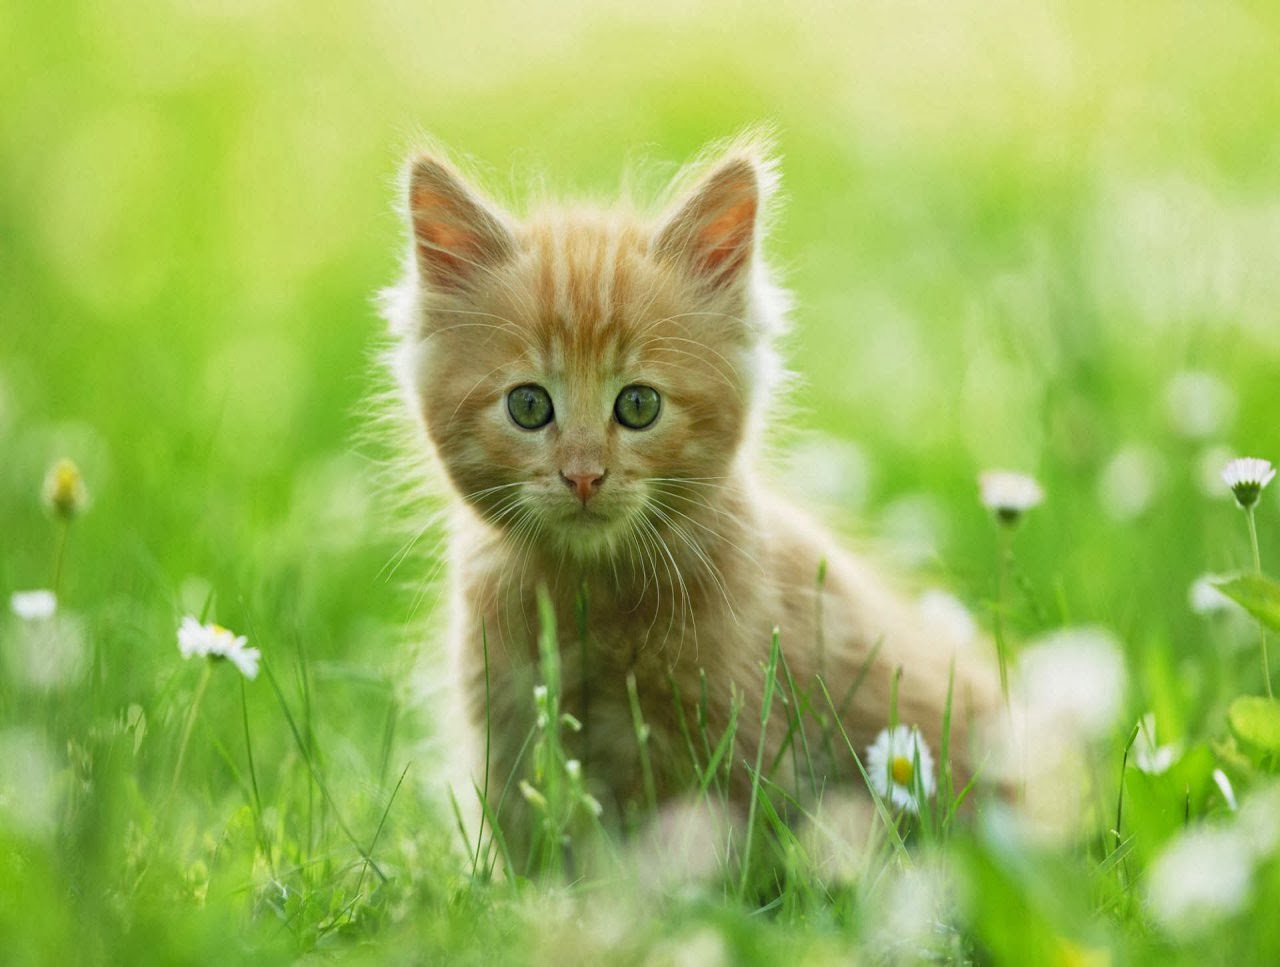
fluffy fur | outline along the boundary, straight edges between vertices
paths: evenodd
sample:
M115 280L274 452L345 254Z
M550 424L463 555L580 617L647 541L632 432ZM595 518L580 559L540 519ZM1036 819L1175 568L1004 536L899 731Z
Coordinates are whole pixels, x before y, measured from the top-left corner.
M573 749L591 789L610 811L621 813L642 799L642 774L625 681L633 674L650 739L656 794L663 801L690 789L693 773L679 718L692 723L705 680L709 732L717 737L728 724L731 695L742 697L736 756L753 758L759 738L764 666L775 626L797 688L820 697L819 675L838 702L863 675L842 723L859 752L889 723L892 679L901 668L898 719L919 727L937 751L953 656L945 634L931 628L865 561L839 548L821 528L762 484L757 446L780 367L772 345L784 322L785 299L771 283L760 250L762 226L775 183L775 166L759 140L743 139L721 151L657 218L625 209L548 205L518 220L475 191L451 163L432 153L411 160L405 193L412 246L405 276L386 301L397 344L397 379L450 489L447 675L474 740L486 716L484 643L487 635L492 739L489 786L503 788L533 724L537 660L537 589L548 589L561 631L563 706L585 725ZM970 773L968 722L994 702L993 677L983 656L961 654L956 668L952 747L957 774ZM554 403L554 420L538 430L518 427L506 409L508 391L525 383L543 386ZM614 402L623 386L652 386L661 396L660 416L649 428L630 430L614 418ZM484 785L481 744L459 751L478 787ZM786 727L777 716L764 742L772 762ZM857 770L846 756L821 782L855 779ZM747 770L736 767L734 797L747 797ZM579 634L574 601L586 600L585 635Z

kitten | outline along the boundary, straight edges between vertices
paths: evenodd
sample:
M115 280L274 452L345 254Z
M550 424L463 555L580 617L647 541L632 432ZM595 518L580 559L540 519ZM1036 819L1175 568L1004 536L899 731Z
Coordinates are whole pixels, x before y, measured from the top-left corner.
M483 729L489 715L489 788L500 789L529 768L520 756L535 721L534 688L538 681L538 588L546 587L560 631L562 706L584 725L570 740L589 786L610 814L624 815L647 794L627 684L630 675L648 729L653 792L662 803L691 790L695 776L687 737L703 704L712 743L729 727L734 696L740 699L730 799L745 803L760 734L764 676L775 626L795 689L816 709L831 709L816 681L821 676L858 754L889 723L894 674L901 669L896 712L938 751L953 655L945 633L933 628L863 560L838 548L829 535L763 483L757 453L766 409L781 372L772 342L783 326L785 299L770 281L760 250L763 217L775 186L775 165L760 142L742 138L719 156L665 214L653 219L627 209L548 205L518 220L473 190L451 164L429 153L411 160L407 196L412 249L406 278L388 294L399 382L452 489L448 562L451 589L447 669L470 726L469 768L477 789L484 786ZM958 776L970 775L968 723L994 703L993 677L985 656L961 653L955 671L951 747ZM858 779L840 732L817 783ZM765 762L774 762L788 726L778 705L764 740Z

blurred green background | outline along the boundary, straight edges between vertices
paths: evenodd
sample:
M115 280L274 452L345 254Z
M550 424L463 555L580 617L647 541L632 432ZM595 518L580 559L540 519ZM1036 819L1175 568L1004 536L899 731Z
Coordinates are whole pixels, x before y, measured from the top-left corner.
M46 463L64 452L83 463L99 508L76 537L97 566L75 579L114 587L228 569L259 582L307 565L297 548L340 543L342 575L378 596L377 569L346 554L379 529L361 510L360 443L382 330L370 297L398 272L403 233L394 212L396 171L420 130L473 159L515 206L533 185L609 198L635 166L654 187L708 142L761 120L777 126L786 198L767 248L798 299L789 356L801 379L793 424L857 442L828 501L878 533L907 533L980 595L988 558L985 522L971 498L975 471L999 464L1044 475L1052 495L1024 554L1078 618L1179 626L1186 584L1198 569L1231 565L1240 547L1228 511L1198 501L1197 460L1207 447L1276 456L1280 349L1280 82L1279 10L1272 4L738 4L427 4L155 3L18 5L3 19L0 406L6 587L41 582L47 531L30 498ZM1205 430L1180 434L1166 394L1170 376L1187 368L1215 373L1230 395ZM1097 488L1117 453L1126 456L1111 476L1151 492L1112 518ZM808 466L783 476L800 489L824 470Z
M84 669L38 698L11 681L0 692L14 721L45 714L60 770L65 741L141 706L157 732L176 731L196 677L172 644L178 616L206 605L284 668L305 652L315 678L294 683L331 761L384 805L405 674L433 594L418 592L434 561L429 536L405 565L394 567L405 534L383 492L399 471L370 425L385 334L372 297L398 273L404 237L395 210L398 167L421 131L475 162L496 194L516 208L534 187L607 199L631 181L655 188L705 144L763 120L777 128L785 198L766 248L797 300L788 356L800 378L784 433L780 482L981 610L994 588L992 527L975 499L977 471L999 465L1037 474L1049 495L1018 536L1018 631L1093 620L1113 627L1132 650L1134 714L1149 706L1181 730L1210 727L1257 661L1189 612L1186 587L1197 574L1246 564L1245 530L1229 500L1206 482L1231 455L1280 456L1280 9L1274 2L880 3L523 3L77 2L10 5L0 19L0 573L0 591L48 585L54 531L37 498L46 466L67 455L83 467L93 507L73 528L62 600L84 622ZM105 879L121 857L126 794L56 847ZM200 802L242 801L217 747L192 754ZM142 799L163 789L174 764L169 750L131 767ZM1265 566L1280 550L1278 486L1258 514ZM267 761L291 762L282 726L255 739ZM235 725L240 695L228 686L206 707ZM250 687L249 708L267 719L277 701L261 680ZM263 785L288 785L285 765Z

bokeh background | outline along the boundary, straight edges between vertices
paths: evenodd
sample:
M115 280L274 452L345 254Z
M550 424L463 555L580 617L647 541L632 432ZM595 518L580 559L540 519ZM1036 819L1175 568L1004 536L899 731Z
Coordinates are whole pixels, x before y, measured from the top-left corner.
M4 17L0 405L6 587L39 582L47 555L46 526L29 499L49 459L66 453L83 463L99 508L77 536L97 566L76 579L108 587L231 569L249 586L312 565L296 551L340 544L342 576L380 595L367 557L346 554L379 529L366 515L359 442L383 330L370 298L398 272L403 232L394 212L396 172L422 131L488 170L491 189L517 204L532 186L608 198L637 167L652 188L708 142L760 121L775 125L784 165L785 203L767 247L798 300L789 357L800 378L791 425L855 443L856 448L806 447L786 486L815 488L872 532L903 537L981 591L989 534L972 496L974 473L994 464L1044 475L1052 496L1023 552L1052 593L1082 615L1183 635L1185 585L1200 569L1229 567L1240 549L1228 510L1199 500L1200 458L1207 449L1277 455L1280 345L1280 88L1273 4L951 4L750 5L738 3L358 4L96 2L16 7ZM1184 383L1180 396L1169 380L1189 368L1218 380Z
M976 498L976 473L999 465L1036 474L1048 496L1018 535L1019 596L1010 620L1022 635L1063 622L1103 622L1130 648L1134 713L1152 707L1175 732L1214 728L1228 692L1256 673L1251 641L1191 614L1186 589L1198 574L1247 564L1246 531L1215 474L1230 455L1280 456L1280 14L1275 2L845 3L644 2L308 3L286 0L12 3L0 18L0 564L0 591L47 585L55 531L37 498L47 465L66 455L82 466L93 505L72 530L62 597L81 634L61 680L28 689L16 658L1 692L11 724L47 714L48 767L61 776L75 764L66 740L144 709L153 736L177 730L196 675L172 646L178 616L207 608L255 640L287 679L298 655L311 663L294 685L330 761L377 802L400 770L393 753L415 634L429 635L431 535L399 563L406 533L384 495L398 470L372 423L385 335L372 296L398 273L403 245L394 189L402 158L424 132L469 159L514 209L531 190L609 198L625 183L656 188L707 143L762 121L776 128L785 196L766 249L797 298L787 356L799 379L781 441L780 484L982 612L995 587L993 528ZM61 923L59 863L74 855L88 884L122 861L127 794L78 816L47 851L50 937ZM232 769L214 747L192 754L193 811L217 805ZM133 796L163 787L174 763L141 743ZM1264 558L1280 554L1278 486L1258 513ZM254 736L266 760L291 763L284 728ZM231 687L209 697L210 718L239 716L240 695ZM247 708L270 719L277 698L257 682ZM290 771L262 778L282 796Z

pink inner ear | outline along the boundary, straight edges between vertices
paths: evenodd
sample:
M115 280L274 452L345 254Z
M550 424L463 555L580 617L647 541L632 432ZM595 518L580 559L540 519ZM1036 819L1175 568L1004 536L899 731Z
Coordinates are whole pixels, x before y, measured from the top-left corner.
M726 208L701 228L698 235L699 268L703 273L721 279L731 278L741 269L749 256L757 202L754 195L749 195Z
M417 251L433 282L441 285L457 283L479 253L480 243L478 233L459 222L456 207L448 197L427 188L419 188L412 191L411 200Z

